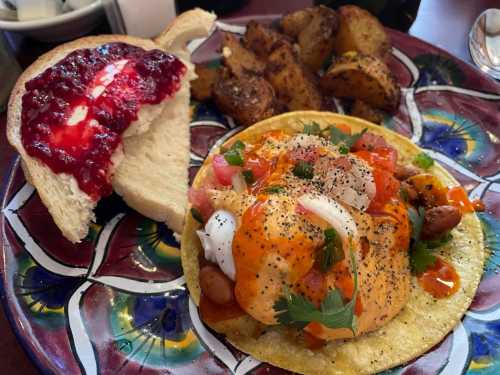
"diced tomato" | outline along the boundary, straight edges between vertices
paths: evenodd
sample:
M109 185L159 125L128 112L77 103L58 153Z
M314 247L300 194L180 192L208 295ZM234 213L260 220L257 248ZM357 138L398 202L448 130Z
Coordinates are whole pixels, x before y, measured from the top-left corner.
M393 176L391 172L378 168L373 168L373 175L376 187L376 192L375 196L371 202L368 211L379 211L391 198L395 197L398 193L400 188L400 184L398 180Z
M304 328L305 332L307 332L316 338L320 337L324 332L325 329L323 325L317 322L314 322L314 321L310 323Z
M368 162L371 166L385 170L390 172L394 172L397 162L398 154L396 150L391 147L382 147L372 151L362 150L354 152L353 154Z
M447 195L448 203L460 209L462 213L474 212L474 205L470 201L464 188L460 186L456 186L448 190Z
M353 152L354 155L366 161L369 165L373 165L374 164L373 153L369 151L364 150L361 150Z
M212 164L213 171L217 179L222 185L226 186L230 186L232 183L232 177L241 171L241 167L229 165L229 164L225 159L223 155L219 154L213 157Z
M245 156L245 160L243 170L251 170L255 179L255 181L268 175L271 167L271 165L269 161L263 158L247 155L249 156Z
M376 149L375 153L377 156L375 162L377 166L388 171L393 172L395 169L397 163L398 155L397 151L391 147L382 147Z
M346 134L351 135L351 129L348 125L344 124L335 124L334 126L341 131Z
M205 223L210 217L213 214L214 210L210 201L207 194L207 189L203 188L198 189L191 187L188 192L188 198L193 207L197 209L200 213L202 217Z
M365 132L360 138L353 146L352 149L354 151L364 150L371 151L381 148L392 148L385 140L383 137L369 132Z

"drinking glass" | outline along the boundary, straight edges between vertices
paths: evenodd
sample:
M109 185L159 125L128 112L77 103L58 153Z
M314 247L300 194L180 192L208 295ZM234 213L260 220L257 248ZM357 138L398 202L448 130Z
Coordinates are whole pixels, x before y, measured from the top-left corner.
M0 31L0 113L6 110L8 100L12 88L21 72L21 68L13 55L9 45L3 33Z

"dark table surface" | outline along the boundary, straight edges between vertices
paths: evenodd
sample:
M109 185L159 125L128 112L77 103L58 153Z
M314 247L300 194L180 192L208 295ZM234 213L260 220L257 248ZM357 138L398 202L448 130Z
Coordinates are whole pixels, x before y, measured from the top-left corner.
M467 45L468 33L476 17L485 9L499 6L499 0L422 0L416 20L411 28L409 33L441 48L460 58L466 62L471 63ZM21 347L11 329L3 311L0 308L0 374L32 375L39 373ZM301 8L312 4L312 0L251 0L245 7L228 16L235 17L256 14L277 14ZM11 34L22 66L27 65L48 48L46 45ZM7 145L4 131L0 131L0 200L3 195L4 182L9 173L11 165L15 158L13 150ZM5 129L5 114L0 114L0 129Z

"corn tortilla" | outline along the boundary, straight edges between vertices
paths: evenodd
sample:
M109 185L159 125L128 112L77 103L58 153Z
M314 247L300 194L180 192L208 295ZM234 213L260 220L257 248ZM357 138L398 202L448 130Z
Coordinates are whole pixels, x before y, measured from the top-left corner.
M319 350L312 351L295 341L292 329L281 327L265 327L246 314L242 317L213 324L212 328L225 335L234 346L260 360L291 371L306 374L366 374L375 373L407 362L419 356L441 341L457 324L470 305L482 275L485 254L482 229L476 213L464 214L461 223L452 231L454 239L437 253L453 265L460 277L460 289L452 296L442 299L435 299L421 288L413 276L410 300L395 318L377 330L354 339L331 341ZM332 124L348 124L355 133L367 127L370 132L383 136L387 142L396 148L403 163L408 163L422 151L407 138L387 129L357 118L327 112L297 111L269 118L248 128L231 138L228 143L238 139L251 142L257 140L261 134L271 130L283 130L288 133L302 132L304 123L315 121L322 127ZM188 288L195 303L199 305L200 297L198 254L203 250L195 231L201 226L188 213L182 237L182 263ZM443 167L436 163L429 171L447 186L460 185ZM211 156L209 156L195 178L192 186L200 187L206 175Z

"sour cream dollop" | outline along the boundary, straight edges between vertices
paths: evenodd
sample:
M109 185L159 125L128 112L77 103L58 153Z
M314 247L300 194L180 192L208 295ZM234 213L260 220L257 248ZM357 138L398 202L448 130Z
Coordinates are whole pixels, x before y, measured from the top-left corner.
M204 250L204 255L206 259L212 262L217 263L222 272L228 276L231 280L235 281L235 266L232 251L232 243L236 230L236 221L234 217L229 211L223 210L216 210L209 219L206 224L204 230L198 230L197 233Z

